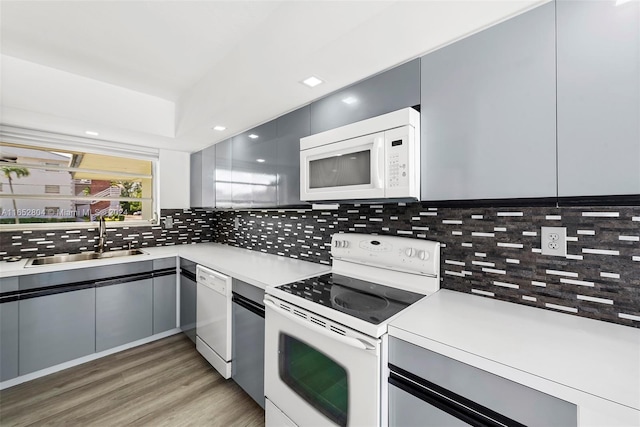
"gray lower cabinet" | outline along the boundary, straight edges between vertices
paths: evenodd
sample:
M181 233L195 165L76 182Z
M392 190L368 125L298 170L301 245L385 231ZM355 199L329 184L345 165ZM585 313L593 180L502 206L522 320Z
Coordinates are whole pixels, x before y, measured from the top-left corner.
M555 11L553 2L537 8L421 57L421 200L490 199L521 197L556 197Z
M264 409L265 404L264 381L265 310L263 301L264 290L233 278L232 329L232 379Z
M71 360L94 353L96 345L95 337L96 327L96 291L92 288L66 292L19 300L19 374L23 375Z
M153 332L153 279L145 279L114 285L98 287L95 290L95 302L96 318L95 322L96 342L96 351L102 351L151 336Z
M197 299L196 264L188 260L180 259L180 287L180 328L185 335L195 344L196 336L196 321Z
M176 328L176 305L177 301L176 294L176 274L172 274L153 278L153 334L157 334L169 330Z
M640 2L618 3L614 0L591 1L559 0L555 3L557 8L558 126L558 192L560 197L610 195L640 194Z
M317 133L408 107L420 105L420 60L416 59L381 73L339 90L310 104L310 128L311 134Z
M392 336L389 340L389 427L432 426L503 425L498 423L488 423L487 419L499 421L505 425L516 425L513 421L530 426L566 427L577 426L577 406L573 404L544 393L396 338ZM479 412L469 411L469 407L475 408ZM509 420L499 419L506 416Z
M18 376L18 321L19 317L18 312L18 301L12 301L8 298L0 302L0 381L4 381ZM17 291L19 287L19 282L17 277L12 277L0 279L0 293Z
M18 335L18 326L19 318L18 301L0 303L0 381L4 381L18 376L18 348L19 344Z
M177 257L171 257L152 261L154 273L153 282L153 334L157 334L172 329L176 328L177 292L177 274L176 270L177 262Z

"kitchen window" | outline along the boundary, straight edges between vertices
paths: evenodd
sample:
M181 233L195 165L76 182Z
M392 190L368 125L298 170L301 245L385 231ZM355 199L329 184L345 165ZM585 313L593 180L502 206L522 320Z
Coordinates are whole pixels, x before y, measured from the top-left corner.
M121 151L111 155L107 151L97 152L79 149L72 143L69 148L0 142L0 184L5 191L0 193L0 229L57 228L73 223L77 226L93 226L103 216L110 226L125 225L148 225L156 221L156 188L154 176L155 159L142 156L128 156Z

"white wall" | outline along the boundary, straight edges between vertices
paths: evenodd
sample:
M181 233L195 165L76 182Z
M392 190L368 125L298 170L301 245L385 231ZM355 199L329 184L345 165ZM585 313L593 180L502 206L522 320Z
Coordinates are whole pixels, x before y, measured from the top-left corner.
M101 139L126 142L138 145L169 148L175 145L175 103L170 101L49 67L2 54L1 59L1 119L3 124L59 133L82 136L86 130L99 131Z
M160 208L173 209L190 208L190 153L170 150L161 150L159 154L159 174L160 196Z

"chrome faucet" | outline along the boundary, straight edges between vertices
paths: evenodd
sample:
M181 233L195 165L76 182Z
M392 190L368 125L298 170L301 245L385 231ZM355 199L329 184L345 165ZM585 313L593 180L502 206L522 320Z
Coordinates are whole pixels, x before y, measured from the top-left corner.
M102 217L99 217L99 238L97 252L101 254L104 252L104 249L106 241L106 225L105 221L104 216L100 216Z

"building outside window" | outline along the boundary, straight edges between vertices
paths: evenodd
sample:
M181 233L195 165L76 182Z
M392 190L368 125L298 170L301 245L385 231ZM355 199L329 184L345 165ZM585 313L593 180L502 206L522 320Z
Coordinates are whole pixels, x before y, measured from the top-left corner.
M50 224L73 222L96 222L101 216L115 224L136 223L149 223L155 219L153 160L110 155L16 144L1 142L0 147L0 189L5 190L0 193L0 228L28 228L25 224Z
M59 194L60 192L60 186L58 185L45 185L45 193L50 194ZM49 171L45 171L47 174L48 176L49 172Z

